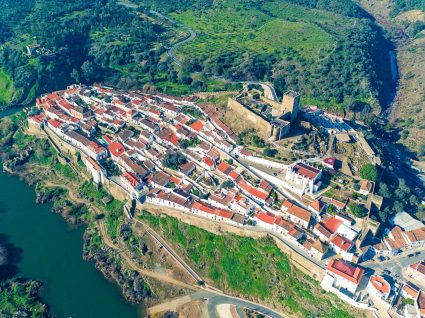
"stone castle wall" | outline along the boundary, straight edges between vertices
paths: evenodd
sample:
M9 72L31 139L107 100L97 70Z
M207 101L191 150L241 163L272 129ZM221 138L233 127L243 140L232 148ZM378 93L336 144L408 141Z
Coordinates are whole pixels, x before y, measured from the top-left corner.
M271 130L271 126L269 122L246 107L233 98L228 98L228 108L235 112L240 118L240 120L244 120L245 122L247 119L258 132L261 137L266 140L269 138Z

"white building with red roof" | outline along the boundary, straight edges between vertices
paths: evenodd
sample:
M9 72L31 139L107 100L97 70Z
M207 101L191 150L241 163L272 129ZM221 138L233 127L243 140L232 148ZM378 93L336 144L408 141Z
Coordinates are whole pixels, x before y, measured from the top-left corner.
M420 282L424 282L425 285L425 260L411 264L408 268L407 267L406 274L410 276L414 279Z
M312 194L316 192L320 186L321 182L322 170L311 165L305 162L299 162L291 166L290 166L286 174L285 179L290 185L296 193L301 194L307 193Z
M326 204L326 203L319 199L317 200L312 201L308 207L308 208L313 214L317 220L320 220L320 216L325 212Z
M364 276L365 270L360 267L353 264L349 262L339 259L333 259L329 261L326 267L326 273L321 283L322 288L329 291L337 293L342 290L344 294L348 294L344 291L347 291L352 294L355 295Z
M61 136L62 136L62 127L66 126L65 125L62 121L52 118L47 121L47 125L56 135Z
M29 124L36 125L34 126L41 127L43 125L46 119L46 117L44 113L42 113L28 118L28 119Z
M322 165L325 167L330 169L334 169L336 159L333 157L327 157L322 160Z
M232 211L225 209L218 208L213 206L208 203L201 201L195 201L192 206L192 212L201 216L205 217L210 218L216 221L226 221L230 222L234 215Z
M338 255L342 256L343 259L351 262L354 256L353 252L355 247L355 245L352 241L345 237L340 235L341 234L337 234L330 240L329 245Z
M372 275L369 281L367 288L370 293L373 294L379 298L385 300L389 298L391 290L391 286L387 280L381 276L377 275Z
M286 201L285 201L282 207L282 211L284 214L285 218L307 229L310 225L312 220L312 217L311 212L299 206L294 204L288 200Z
M259 226L272 230L274 229L274 225L276 220L276 216L273 214L269 212L263 211L259 211L259 212L255 214L254 218Z
M97 185L103 182L103 180L106 176L106 172L95 160L88 156L83 156L83 161L86 166L88 171L89 171L93 178L93 183L94 181Z
M121 184L134 198L138 199L140 196L140 191L143 187L143 185L137 177L136 175L130 172L125 171L120 177Z

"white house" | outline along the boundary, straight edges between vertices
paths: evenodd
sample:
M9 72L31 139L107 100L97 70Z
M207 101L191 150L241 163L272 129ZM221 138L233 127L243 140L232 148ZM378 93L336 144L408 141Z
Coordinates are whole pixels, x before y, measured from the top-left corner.
M388 299L391 291L391 287L388 281L385 280L382 276L376 275L372 275L367 286L367 288L370 294L372 294L378 298L384 300Z
M334 289L341 290L345 290L352 294L355 294L365 273L364 269L357 266L346 261L339 259L333 259L326 265L326 272L325 276L322 281L321 286L326 290L334 291Z
M286 174L285 179L292 185L300 189L302 193L306 192L312 194L317 191L321 183L320 179L322 175L322 170L304 162L299 162L291 166L290 166Z
M93 159L92 158L87 156L88 157L84 157L83 161L86 166L88 171L89 171L93 178L93 181L97 184L102 183L106 175L106 171Z

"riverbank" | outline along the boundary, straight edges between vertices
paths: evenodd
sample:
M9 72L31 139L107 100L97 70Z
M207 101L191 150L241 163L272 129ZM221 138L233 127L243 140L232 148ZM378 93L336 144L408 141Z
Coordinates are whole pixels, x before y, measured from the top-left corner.
M35 188L35 201L45 207L47 202L50 210L57 213L71 225L80 225L78 232L83 239L83 258L94 263L96 267L106 278L119 286L125 299L131 303L149 305L170 297L181 296L186 290L180 286L173 286L152 277L145 277L136 269L143 268L151 268L156 264L168 272L171 268L170 264L164 265L163 256L151 242L144 242L142 238L136 238L130 233L123 230L124 221L122 217L122 204L111 204L118 210L110 211L104 206L104 212L96 208L97 203L94 199L98 191L95 187L91 188L83 174L77 176L73 170L57 161L55 151L50 145L47 140L29 135L21 129L25 127L23 114L19 114L2 119L0 127L0 142L2 146L1 156L4 164L4 170ZM112 236L117 245L125 245L132 246L135 256L139 253L144 254L133 268L129 268L123 259L124 255L105 243L103 235ZM122 316L117 309L117 314L121 317L136 317L136 312L131 316L123 313L129 310L123 310ZM83 171L82 166L77 161L72 164L79 172ZM102 226L106 229L102 235L100 230ZM91 317L100 317L95 314ZM157 274L157 278L163 277Z

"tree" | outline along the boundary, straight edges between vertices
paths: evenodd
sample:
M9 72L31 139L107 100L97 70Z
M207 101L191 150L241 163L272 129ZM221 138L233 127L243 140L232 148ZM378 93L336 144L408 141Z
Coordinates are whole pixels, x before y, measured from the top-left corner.
M225 180L227 181L224 181L221 185L222 188L227 189L232 188L234 187L234 183L230 180Z
M361 206L354 203L350 203L348 207L351 213L357 217L364 217L366 213L365 209Z
M93 82L96 77L96 68L94 63L90 61L85 61L82 65L81 70L82 68L82 73L85 80L89 83Z
M279 152L275 149L273 149L268 147L263 150L263 155L269 157L275 157L275 155Z
M172 153L167 153L162 161L162 164L166 167L177 171L181 165L186 163L187 162L187 158L182 153L178 152L170 152Z
M364 164L360 169L360 174L361 178L366 179L372 181L376 181L378 176L378 170L376 166L370 163L366 163L368 164Z
M387 184L386 183L382 183L380 186L378 191L379 195L380 195L385 198L389 198L391 196L391 192Z
M73 68L72 73L71 71L70 77L74 80L75 80L76 83L80 83L80 75L77 69Z

